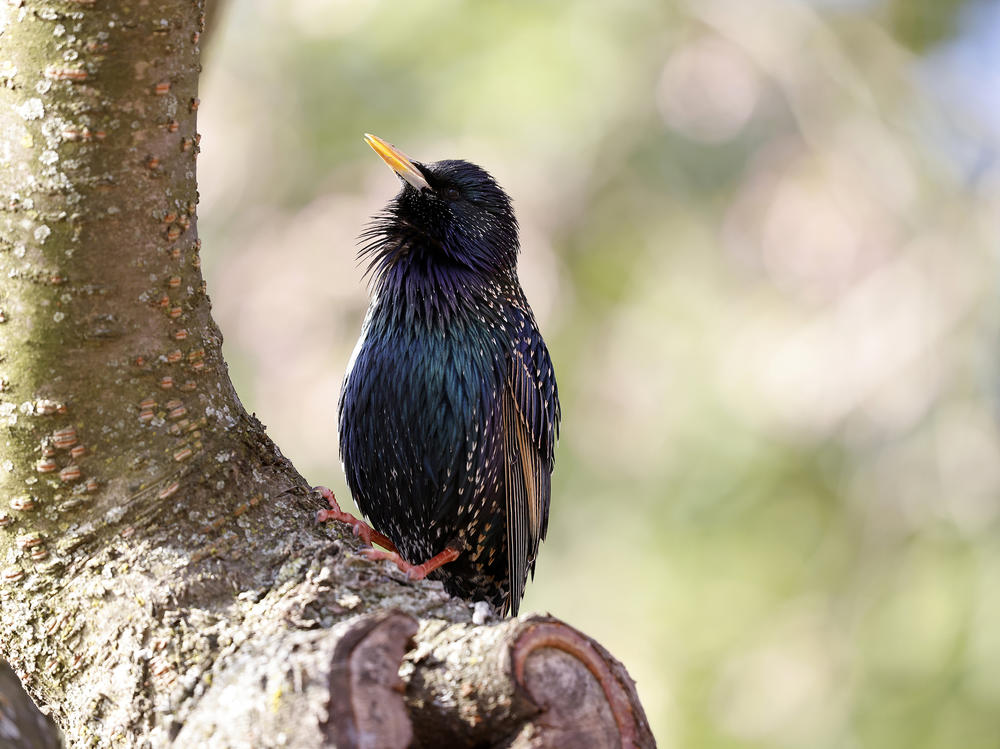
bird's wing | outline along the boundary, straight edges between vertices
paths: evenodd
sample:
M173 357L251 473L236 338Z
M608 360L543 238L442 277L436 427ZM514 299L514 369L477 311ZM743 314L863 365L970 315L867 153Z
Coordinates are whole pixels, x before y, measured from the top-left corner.
M504 456L507 520L508 559L511 613L516 615L528 572L533 570L538 547L547 530L554 446L560 413L554 375L548 352L530 315L524 319L523 331L511 353L507 378L501 400L501 409L504 438Z

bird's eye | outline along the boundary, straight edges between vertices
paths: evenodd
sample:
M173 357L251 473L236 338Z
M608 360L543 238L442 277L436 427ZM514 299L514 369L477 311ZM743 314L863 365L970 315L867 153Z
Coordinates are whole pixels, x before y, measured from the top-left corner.
M458 190L453 187L448 187L445 191L445 196L450 200L454 201L460 199L460 194Z

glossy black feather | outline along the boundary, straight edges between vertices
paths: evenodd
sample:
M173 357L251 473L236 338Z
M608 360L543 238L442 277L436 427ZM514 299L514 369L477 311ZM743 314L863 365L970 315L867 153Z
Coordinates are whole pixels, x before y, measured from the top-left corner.
M365 232L361 254L372 280L372 299L341 395L339 415L341 454L352 495L373 526L391 539L406 560L417 565L451 545L463 550L459 558L434 573L454 595L491 601L498 609L516 612L547 526L553 454L560 414L556 383L549 355L517 278L518 231L508 196L483 169L461 160L417 165L433 189L420 191L408 183Z

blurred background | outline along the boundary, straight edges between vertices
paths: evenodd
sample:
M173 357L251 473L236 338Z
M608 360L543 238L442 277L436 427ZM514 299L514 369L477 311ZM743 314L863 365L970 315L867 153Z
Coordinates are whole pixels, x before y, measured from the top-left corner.
M368 299L355 241L366 222L398 189L398 181L362 141L363 131L377 133L421 161L460 156L485 166L513 196L522 228L521 277L554 359L565 413L554 478L551 525L523 610L550 611L602 641L632 673L661 747L962 748L1000 746L1000 441L997 430L998 348L997 240L1000 215L1000 3L953 0L625 0L611 2L390 2L375 0L232 0L211 32L202 85L201 230L209 288L238 391L307 479L347 497L336 440L336 398Z

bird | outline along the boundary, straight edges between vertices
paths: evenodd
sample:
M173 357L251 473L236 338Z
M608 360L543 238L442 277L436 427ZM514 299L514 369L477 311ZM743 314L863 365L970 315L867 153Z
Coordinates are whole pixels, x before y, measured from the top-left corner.
M413 579L429 576L441 580L448 593L473 601L486 601L498 614L516 615L548 524L552 474L561 413L553 363L518 278L519 233L511 199L487 171L469 161L450 159L428 163L416 162L382 138L367 133L364 139L400 179L401 189L363 231L359 256L369 280L370 301L337 403L340 455L351 494L368 523L341 511L331 491L318 487L331 506L317 518L348 521L365 540L386 548L365 550L370 559L389 559Z

